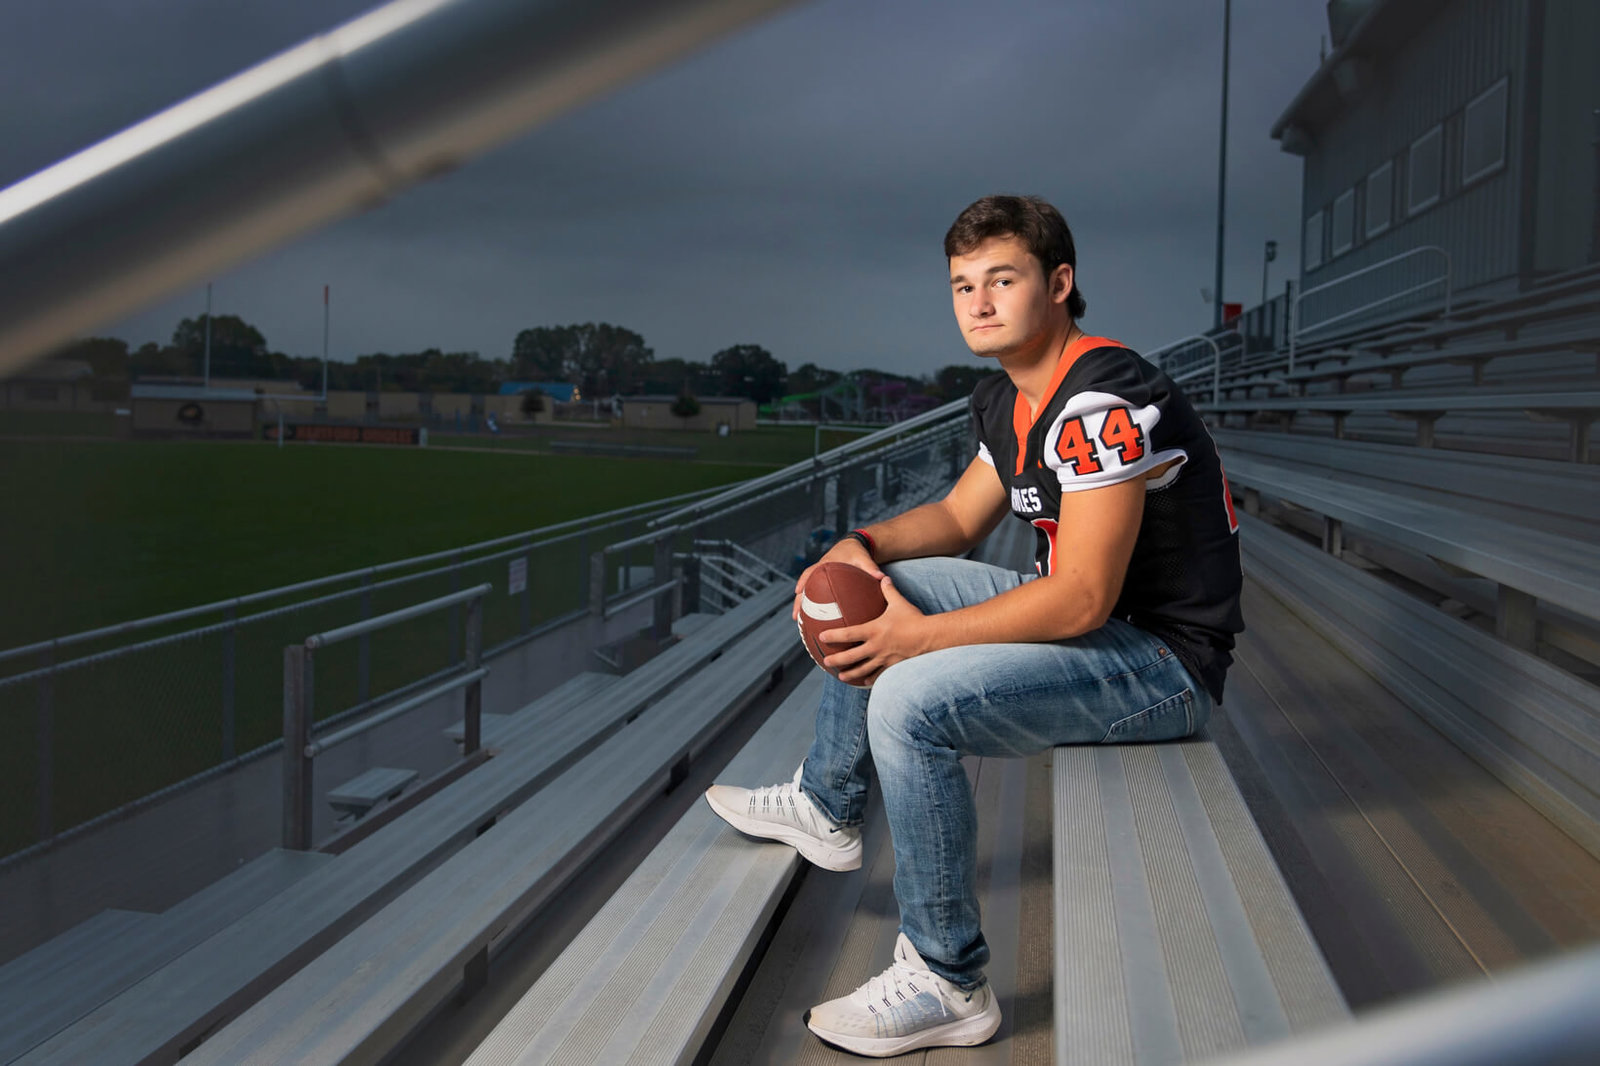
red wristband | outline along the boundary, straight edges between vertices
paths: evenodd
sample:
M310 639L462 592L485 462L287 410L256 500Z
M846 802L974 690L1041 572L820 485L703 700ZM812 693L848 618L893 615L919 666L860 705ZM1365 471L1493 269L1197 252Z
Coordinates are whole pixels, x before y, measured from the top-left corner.
M858 540L866 549L871 557L875 560L876 554L875 543L872 537L862 529L855 529L846 534L847 537Z

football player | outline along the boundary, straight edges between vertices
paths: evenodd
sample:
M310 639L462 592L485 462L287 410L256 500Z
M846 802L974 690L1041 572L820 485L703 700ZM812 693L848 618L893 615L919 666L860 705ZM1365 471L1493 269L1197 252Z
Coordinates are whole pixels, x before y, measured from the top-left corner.
M792 844L807 860L832 871L858 868L869 774L876 770L894 849L900 934L891 966L852 994L812 1008L806 1024L826 1042L863 1055L888 1056L927 1046L981 1044L999 1027L1000 1011L983 973L990 953L981 930L977 895L976 812L961 756L1028 756L1059 744L1155 741L1184 737L1202 728L1221 694L1235 634L1242 630L1237 524L1216 448L1199 417L1169 376L1115 340L1085 333L1073 238L1059 211L1036 197L990 196L965 208L944 238L957 325L974 354L998 365L970 397L978 451L948 496L845 536L822 559L859 567L879 578L889 608L873 622L831 630L822 639L847 647L826 657L842 680L826 680L813 746L791 782L754 789L715 785L706 793L713 810L743 833ZM1025 574L960 558L986 537L1009 512L1035 534L1035 573Z

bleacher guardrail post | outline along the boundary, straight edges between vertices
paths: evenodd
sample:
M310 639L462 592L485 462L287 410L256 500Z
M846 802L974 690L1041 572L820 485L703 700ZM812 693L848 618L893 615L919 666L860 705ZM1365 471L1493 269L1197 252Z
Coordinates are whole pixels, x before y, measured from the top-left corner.
M312 833L312 805L313 763L306 750L310 739L313 693L313 654L304 645L290 645L284 650L283 761L282 845L287 850L310 850Z
M370 634L363 634L358 640L358 665L357 694L359 703L366 703L370 697L371 653ZM360 600L360 621L367 621L371 616L372 599L371 590L371 574L362 574L362 593Z
M671 580L673 535L678 531L674 530L659 537L653 545L653 569L652 584L657 587L665 586ZM653 605L653 615L652 636L659 641L670 637L673 618L673 597L668 590L656 596Z
M50 646L43 651L45 672L39 676L36 713L37 779L37 819L38 839L41 843L50 839L53 834L53 685L55 673L54 647Z
M527 572L533 560L530 554L526 554L521 557L524 573L524 577L520 608L520 615L521 633L526 636L531 630L531 611L532 581L527 579Z
M587 598L590 616L597 621L604 619L606 590L606 563L605 554L603 550L590 554L589 559Z
M682 558L681 604L684 615L700 611L700 602L701 584L700 579L701 561L698 555L690 554Z
M462 605L456 604L450 608L448 625L449 631L449 651L447 662L455 664L462 660ZM455 593L461 591L461 553L458 548L450 573L450 592Z
M223 635L222 694L222 761L232 760L236 753L236 712L235 708L237 621L237 609L231 604L225 611L225 618L229 624Z
M482 679L471 681L464 691L463 720L464 724L463 757L470 757L480 749L481 740ZM471 600L466 607L466 641L465 654L467 671L476 671L481 664L484 597L480 596Z

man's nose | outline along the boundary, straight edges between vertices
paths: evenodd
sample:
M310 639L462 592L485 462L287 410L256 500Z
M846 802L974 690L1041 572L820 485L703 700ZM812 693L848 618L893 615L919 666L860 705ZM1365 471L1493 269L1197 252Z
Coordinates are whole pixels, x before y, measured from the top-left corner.
M976 318L988 317L994 313L994 307L986 292L977 289L969 299L969 305L968 310L969 316Z

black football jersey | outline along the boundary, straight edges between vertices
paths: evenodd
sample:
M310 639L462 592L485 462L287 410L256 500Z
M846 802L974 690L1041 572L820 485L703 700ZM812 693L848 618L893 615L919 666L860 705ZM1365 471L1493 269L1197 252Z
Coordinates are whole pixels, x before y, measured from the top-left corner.
M1198 415L1169 376L1126 347L1102 337L1081 337L1066 348L1036 418L1007 375L998 373L978 383L970 403L980 458L994 467L1008 493L1013 513L1035 529L1036 566L1041 575L1053 573L1062 554L1072 551L1072 530L1058 528L1062 493L1087 490L1147 475L1168 462L1177 461L1158 478L1147 479L1144 512L1122 590L1111 613L1162 639L1219 703L1236 633L1244 629L1239 603L1242 580L1236 516L1215 444Z

